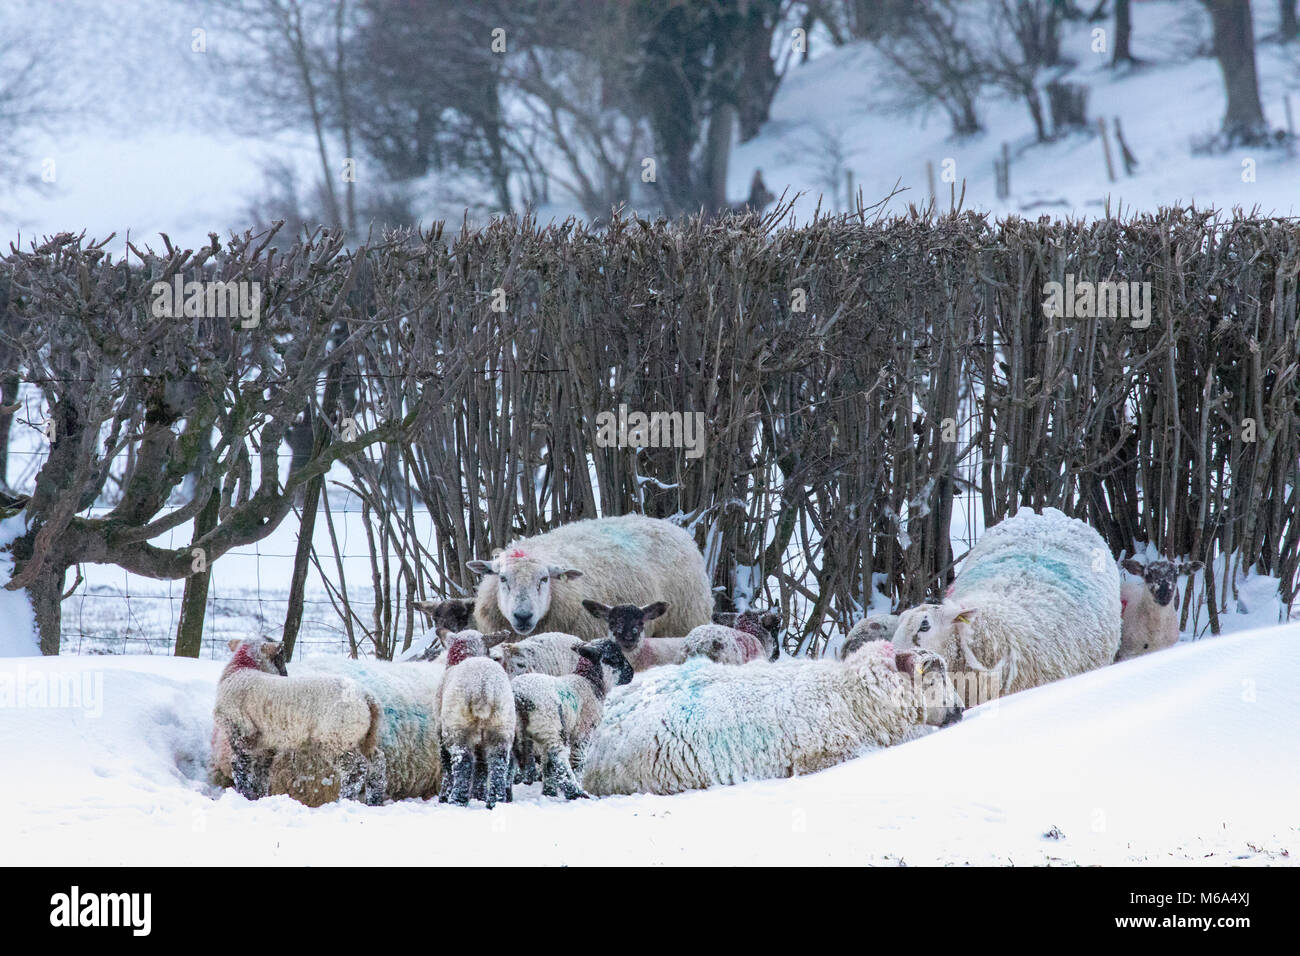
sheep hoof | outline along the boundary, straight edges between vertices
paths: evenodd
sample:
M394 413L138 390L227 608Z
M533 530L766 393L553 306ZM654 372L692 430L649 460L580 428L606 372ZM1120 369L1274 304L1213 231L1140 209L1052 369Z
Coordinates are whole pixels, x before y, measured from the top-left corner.
M568 800L581 799L591 799L590 794L581 790L577 790L567 795L566 796Z

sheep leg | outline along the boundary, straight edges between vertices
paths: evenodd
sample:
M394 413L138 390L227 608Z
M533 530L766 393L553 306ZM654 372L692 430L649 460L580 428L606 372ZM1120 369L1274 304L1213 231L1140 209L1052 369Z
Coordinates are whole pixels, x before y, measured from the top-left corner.
M449 802L452 782L451 763L450 751L443 745L440 749L440 758L442 773L441 785L438 798L440 803Z
M367 805L374 806L382 805L387 795L386 755L381 751L377 750L369 759L365 769L364 792L364 800Z
M477 747L474 754L474 768L472 778L472 785L471 798L475 800L487 801L487 768L482 747Z
M508 775L509 767L509 749L505 743L485 748L486 753L486 774L487 779L486 806L491 810L499 799L508 799L509 791Z
M543 767L541 776L542 782L542 796L557 796L559 791L557 779L559 772L559 767L552 752L547 752L542 761Z
M232 771L235 790L247 799L254 800L266 796L269 790L270 769L273 755L268 751L259 750L254 745L254 737L231 732L230 739L232 754Z
M531 738L525 738L519 748L519 774L515 781L526 785L536 783L538 778L538 773L534 756L533 742Z
M450 802L462 806L467 806L469 802L475 761L472 749L459 745L449 747L450 758L449 762L451 786L450 791Z
M568 748L562 747L552 752L548 759L553 760L556 767L556 778L566 800L570 800L589 797L579 784L571 764L572 756Z

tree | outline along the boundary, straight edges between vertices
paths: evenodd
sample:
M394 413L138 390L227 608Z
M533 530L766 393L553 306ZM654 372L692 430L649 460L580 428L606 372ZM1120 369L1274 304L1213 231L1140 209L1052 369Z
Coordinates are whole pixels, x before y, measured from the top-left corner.
M297 245L272 263L262 255L271 237L244 235L222 252L216 237L197 252L167 248L166 256L131 249L143 262L138 268L112 262L102 248L65 233L3 261L4 275L21 293L11 297L4 327L25 379L41 388L48 411L50 446L29 499L20 505L28 530L11 544L16 567L6 589L26 589L35 611L43 654L59 652L60 608L67 569L81 563L106 563L155 579L186 579L202 573L227 551L266 537L290 511L297 488L324 474L333 462L374 442L399 438L406 420L389 420L349 436L316 442L306 460L294 460L282 479L278 454L287 430L304 407L324 409L320 381L336 381L342 367L379 336L376 320L359 321L345 308L364 261L364 249L344 268L330 265L345 253L339 233ZM195 282L221 280L251 304L254 280L260 283L257 322L251 326L224 306L182 316L179 305L158 307L177 277ZM108 513L95 518L80 515L100 498L109 474L129 449L119 501ZM192 543L175 549L154 543L157 538L198 518ZM190 498L173 508L172 498L187 480ZM200 589L186 591L189 625Z
M1297 17L1297 0L1279 0L1280 14L1279 37L1285 42L1290 41L1300 34L1300 21Z
M988 9L993 41L981 47L977 55L988 82L1021 99L1025 103L1034 125L1037 140L1042 143L1048 139L1048 132L1037 84L1040 70L1058 64L1060 57L1060 8L1056 0L993 0Z
M1114 46L1111 66L1136 63L1131 51L1131 44L1132 24L1130 0L1116 0L1115 12L1114 41Z
M1213 25L1214 51L1223 75L1227 102L1221 134L1228 145L1260 143L1268 139L1268 131L1260 100L1255 59L1252 17L1249 0L1203 0L1209 11Z

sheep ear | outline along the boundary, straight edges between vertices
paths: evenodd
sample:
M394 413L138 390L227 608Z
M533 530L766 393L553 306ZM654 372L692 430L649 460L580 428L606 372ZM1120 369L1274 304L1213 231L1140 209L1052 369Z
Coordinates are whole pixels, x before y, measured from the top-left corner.
M964 624L968 626L973 625L978 615L978 609L976 608L957 604L949 602L951 607L950 614L950 619L953 624Z
M594 600L590 599L583 599L582 603L584 607L589 613L598 618L607 620L610 612L610 607Z
M664 615L668 608L668 603L660 601L648 605L642 608L643 620L648 621L656 619Z
M1123 561L1122 566L1127 572L1140 576L1144 576L1145 568L1141 563L1134 559L1130 558Z
M444 648L448 646L451 640L455 635L448 629L444 627L438 627L435 632L435 635Z
M559 566L549 566L548 571L549 577L567 580L573 580L583 576L583 571L575 569L566 569Z
M573 649L581 656L587 659L595 662L599 662L602 656L602 652L588 644L578 644Z
M484 643L487 648L492 648L500 644L506 643L511 636L513 632L504 630L484 635Z
M242 640L238 638L231 638L228 642L228 648L233 652L237 651Z
M471 571L481 575L488 575L498 573L495 565L495 561L487 561L478 559L467 562L466 567Z
M1204 568L1204 562L1200 561L1184 562L1179 569L1179 574L1189 574L1194 573Z
M917 656L913 651L904 650L896 653L894 657L894 662L897 669L900 673L905 673L911 675L915 675L917 667Z
M411 601L411 607L417 610L430 614L434 613L437 609L440 603L435 601Z
M281 651L283 646L282 642L265 642L260 646L260 650L263 656L269 658L273 657Z

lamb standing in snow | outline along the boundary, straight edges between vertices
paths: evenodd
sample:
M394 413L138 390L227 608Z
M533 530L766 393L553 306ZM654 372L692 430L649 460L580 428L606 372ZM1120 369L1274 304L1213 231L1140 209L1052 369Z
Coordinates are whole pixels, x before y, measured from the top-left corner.
M582 609L583 598L609 603L644 602L665 598L672 608L648 633L684 634L709 620L714 601L702 555L690 534L667 520L630 515L573 522L534 537L515 541L490 561L469 561L468 568L485 576L478 590L475 616L479 629L487 633L508 627L525 636L541 628L549 631L572 634L588 641L602 638L605 628Z
M895 639L900 645L925 647L941 654L954 674L962 679L984 681L992 694L1008 694L1110 664L1119 646L1121 629L1119 573L1101 537L1087 524L1047 507L1038 515L1026 508L985 532L966 558L942 605L924 604L901 613Z
M899 616L892 614L878 614L869 616L858 622L850 629L838 651L838 659L843 660L867 642L876 641L893 641L899 622Z
M238 793L253 800L269 793L272 763L277 753L311 746L331 759L354 753L368 759L376 756L380 711L375 698L345 678L329 675L286 676L281 642L237 639L229 642L234 655L219 679L214 710L213 758L216 771L231 778ZM370 769L363 761L356 765Z
M1179 640L1179 602L1177 592L1178 576L1194 573L1205 566L1199 561L1178 564L1162 558L1145 565L1135 559L1127 559L1122 564L1124 570L1139 577L1139 581L1125 580L1121 586L1122 630L1120 646L1115 658L1116 662L1172 646Z
M920 649L897 650L888 642L872 642L842 662L824 660L788 660L763 666L731 667L696 658L677 668L660 668L611 693L602 719L588 749L584 786L592 794L671 793L816 771L843 762L871 749L904 741L925 724L942 726L960 719L962 708L939 655Z
M526 768L522 782L533 783L534 752L543 760L543 795L553 796L562 791L566 799L586 797L575 775L581 773L587 743L602 715L607 687L605 667L613 668L617 674L615 684L622 685L632 681L633 671L613 640L604 639L577 647L580 662L576 673L559 677L538 673L523 674L512 681L517 715L515 758L520 767Z
M760 612L750 609L742 612L715 612L712 617L713 623L731 627L747 632L758 638L767 650L769 660L776 661L780 654L781 615L778 611L772 610Z
M510 758L516 727L515 701L510 681L500 663L487 657L481 636L471 631L451 638L445 655L446 671L437 696L442 760L446 775L439 799L465 806L470 800L476 766L481 767L485 778L485 803L490 810L499 799L511 800Z

